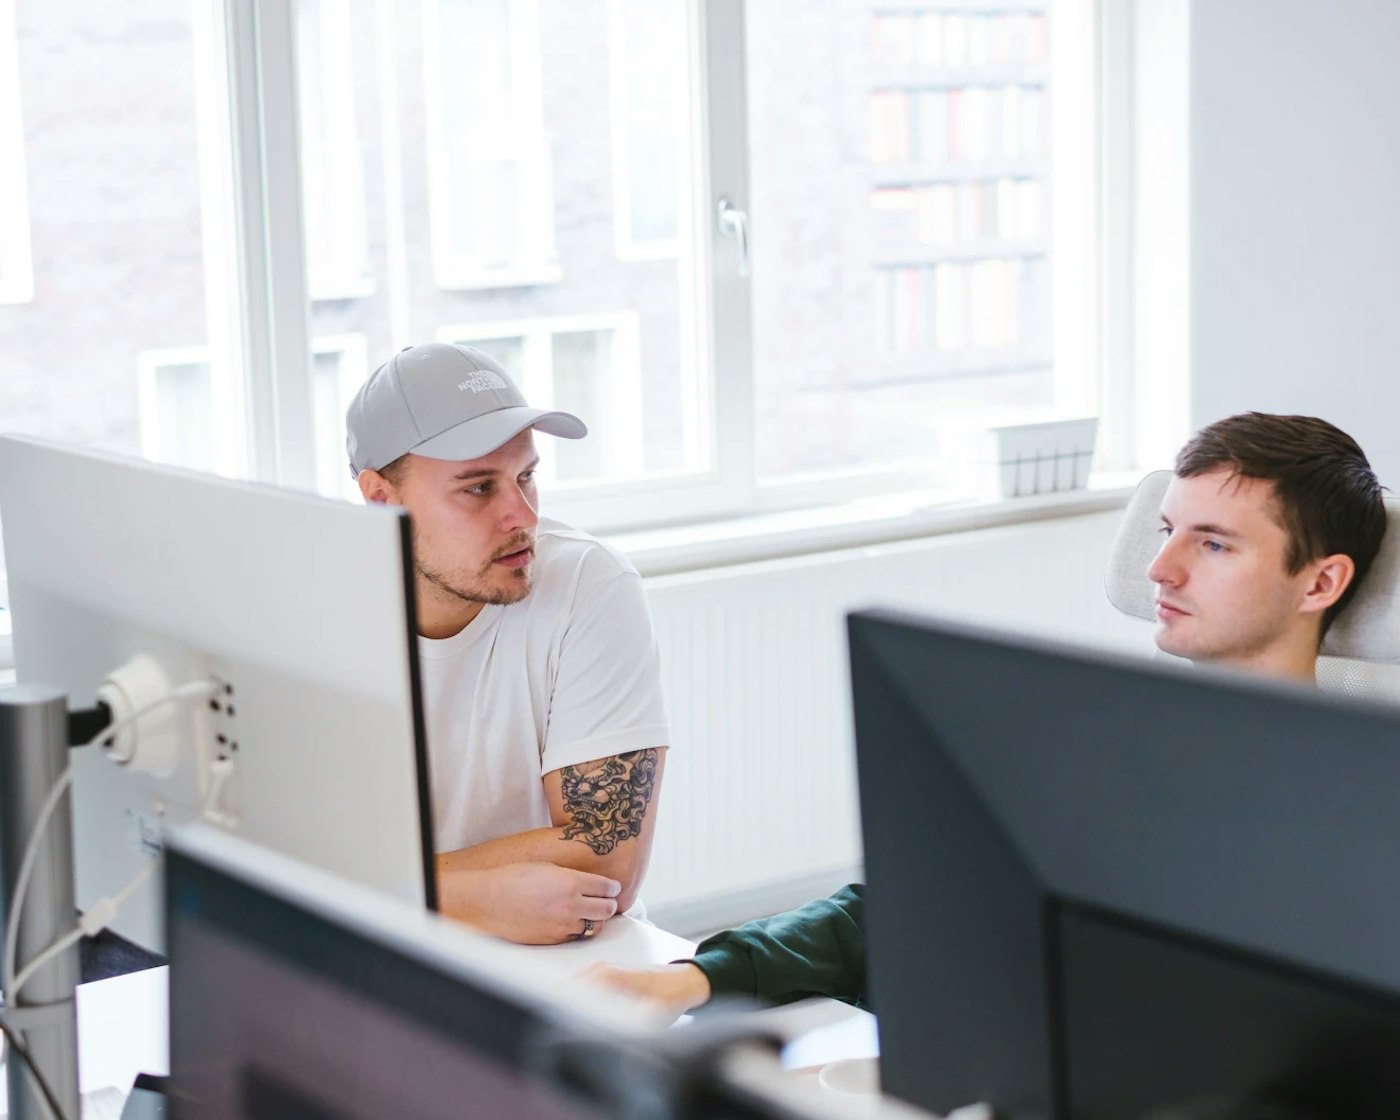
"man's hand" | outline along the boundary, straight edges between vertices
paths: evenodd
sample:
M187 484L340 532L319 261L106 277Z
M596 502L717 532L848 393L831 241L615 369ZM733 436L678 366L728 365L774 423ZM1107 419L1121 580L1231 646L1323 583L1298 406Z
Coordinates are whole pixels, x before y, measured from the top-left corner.
M580 974L583 980L646 1000L678 1016L708 1001L712 993L709 979L699 967L687 962L647 967L625 967L598 961Z
M498 937L524 944L556 944L581 936L587 919L597 931L616 913L621 883L604 876L542 862L516 863L489 869L476 870L456 869L445 875L439 858L440 905L443 913Z

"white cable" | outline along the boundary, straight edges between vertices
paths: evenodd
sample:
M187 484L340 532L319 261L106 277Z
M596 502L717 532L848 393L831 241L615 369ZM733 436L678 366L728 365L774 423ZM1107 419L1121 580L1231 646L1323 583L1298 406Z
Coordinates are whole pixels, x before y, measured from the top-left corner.
M8 910L5 931L3 967L3 991L7 1007L17 1007L17 994L14 985L20 917L29 881L40 847L39 839L43 836L48 821L73 779L74 769L70 762L55 783L40 810L22 859L14 893Z
M111 924L123 903L148 879L163 860L158 857L148 862L136 876L117 894L100 900L82 914L78 926L58 939L32 959L15 977L13 990L17 995L31 977L52 960L85 936L95 936Z
M55 783L41 808L28 841L16 881L14 894L7 912L2 968L3 990L7 1006L18 1007L18 987L16 983L17 948L20 920L30 878L38 858L48 821L73 780L74 768L71 762ZM223 682L211 678L189 682L105 728L84 746L99 745L110 739L128 725L136 722L152 711L169 703L215 695L223 689ZM139 886L149 872L148 867L134 884ZM118 896L123 899L134 886L130 886Z

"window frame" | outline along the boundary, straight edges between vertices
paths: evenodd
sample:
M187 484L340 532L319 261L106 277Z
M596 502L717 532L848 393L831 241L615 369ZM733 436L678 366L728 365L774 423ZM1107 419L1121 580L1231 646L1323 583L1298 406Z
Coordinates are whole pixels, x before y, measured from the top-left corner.
M765 482L756 477L752 293L733 240L720 231L716 207L720 198L747 212L749 205L745 0L691 0L686 6L691 146L697 165L687 178L689 205L681 205L678 267L683 299L697 311L681 351L702 375L689 408L701 471L559 491L549 497L550 511L594 531L646 528L857 499L928 487L929 478L908 464L823 477ZM271 0L223 0L230 11L231 93L242 105L249 89L260 90L264 116L262 139L237 133L244 156L237 188L241 209L282 230L275 258L266 249L267 235L246 220L239 230L246 305L268 310L245 321L253 472L259 478L310 488L314 468L291 443L311 419L307 381L306 292L300 223L299 136L272 133L266 107L296 96L290 21ZM1096 368L1080 380L1109 407L1117 408L1122 392L1100 393L1102 357L1123 354L1123 301L1105 308L1103 278L1118 276L1123 245L1109 261L1100 221L1095 233L1093 299L1102 314L1084 355ZM464 289L547 282L558 268L510 276L444 267L436 232L432 252L439 284ZM1114 73L1103 57L1118 45L1105 31L1095 23L1095 83ZM425 60L429 119L433 116L432 82L442 83L439 64L431 50ZM1092 176L1102 189L1105 133L1095 137ZM430 207L441 207L445 174L440 164L432 176ZM423 0L424 35L436 24L438 0ZM1129 10L1132 0L1096 0L1099 12ZM1131 383L1131 370L1115 360L1113 384ZM505 0L515 9L538 15L536 0ZM247 161L255 155L265 190L251 179ZM429 155L443 126L439 112L436 129L429 120ZM279 377L276 370L291 367L297 377ZM1107 324L1105 309L1117 317Z

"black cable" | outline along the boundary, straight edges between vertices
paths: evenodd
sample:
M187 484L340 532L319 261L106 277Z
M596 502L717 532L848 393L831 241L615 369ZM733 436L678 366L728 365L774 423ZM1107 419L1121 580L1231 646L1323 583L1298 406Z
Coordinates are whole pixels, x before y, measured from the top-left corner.
M9 1050L23 1061L29 1073L51 1111L54 1120L66 1120L66 1114L58 1103L56 1095L47 1080L34 1061L26 1046L20 1039L18 1033L4 1020L3 1011L0 1011L0 1030L8 1041Z

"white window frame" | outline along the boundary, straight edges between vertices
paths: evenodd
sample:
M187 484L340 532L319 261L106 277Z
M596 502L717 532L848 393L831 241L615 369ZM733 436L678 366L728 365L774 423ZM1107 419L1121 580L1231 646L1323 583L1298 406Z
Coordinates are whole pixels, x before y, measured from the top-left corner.
M0 304L26 303L34 298L34 281L27 185L27 175L20 94L16 13L13 0L0 0Z
M685 9L689 26L691 131L700 166L688 178L692 200L680 208L680 298L700 311L692 336L682 339L682 359L694 363L699 389L686 411L703 437L696 457L707 466L695 474L598 486L558 495L559 513L597 531L690 522L800 505L831 504L920 485L907 471L893 470L764 485L756 480L751 289L739 266L735 242L719 231L715 208L722 197L742 212L749 209L747 144L744 0L692 0ZM222 0L230 11L231 90L242 120L262 121L263 136L246 127L234 130L241 151L237 198L254 220L239 229L240 274L243 278L248 353L233 359L258 372L248 378L250 428L254 437L256 474L296 486L314 473L297 461L294 435L305 431L309 404L304 383L306 296L300 258L297 136L278 133L276 117L295 96L290 21L275 0ZM1109 309L1117 317L1083 345L1089 365L1112 364L1114 383L1132 383L1131 365L1119 359L1134 352L1121 343L1132 322L1120 299ZM442 280L467 288L548 282L559 266L526 276L473 275L468 267L449 277L435 260ZM444 79L430 50L425 66L428 101L430 155L443 126L433 103ZM1120 277L1101 240L1096 251L1096 299L1102 301L1103 279ZM430 205L440 209L445 182L440 164L430 175ZM430 44L439 0L423 0L424 42ZM1113 71L1104 65L1102 52L1117 47L1099 26L1099 80ZM1102 186L1108 179L1101 145L1089 174ZM535 0L509 0L537 18ZM293 361L298 377L278 377L278 368ZM1098 0L1108 10L1134 0ZM1121 395L1108 394L1110 406L1121 407ZM538 65L537 25L531 49ZM1130 254L1132 249L1116 244L1113 252ZM1009 7L1021 10L1022 0L1008 0Z
M589 439L601 442L605 473L626 483L641 479L644 464L641 444L625 439L626 433L640 431L643 423L641 404L642 387L638 316L632 311L452 324L438 328L436 341L471 345L481 340L520 338L525 375L522 391L533 407L554 408L553 338L560 334L609 331L613 334L612 351L615 361L606 393L610 405L601 416L582 418L589 426ZM540 482L554 494L546 496L551 505L570 492L595 488L596 484L560 483L554 478L551 459L545 456Z
M469 290L553 284L563 277L555 242L550 138L544 127L542 103L542 68L538 0L500 0L507 7L512 85L511 103L516 119L514 144L528 151L536 167L531 186L543 252L540 259L500 266L454 252L448 230L464 219L454 201L445 153L449 150L443 111L447 86L441 63L441 5L451 0L423 0L423 31L422 38L431 251L435 278L441 289ZM454 85L463 84L462 75L453 75ZM487 151L482 156L511 154Z

